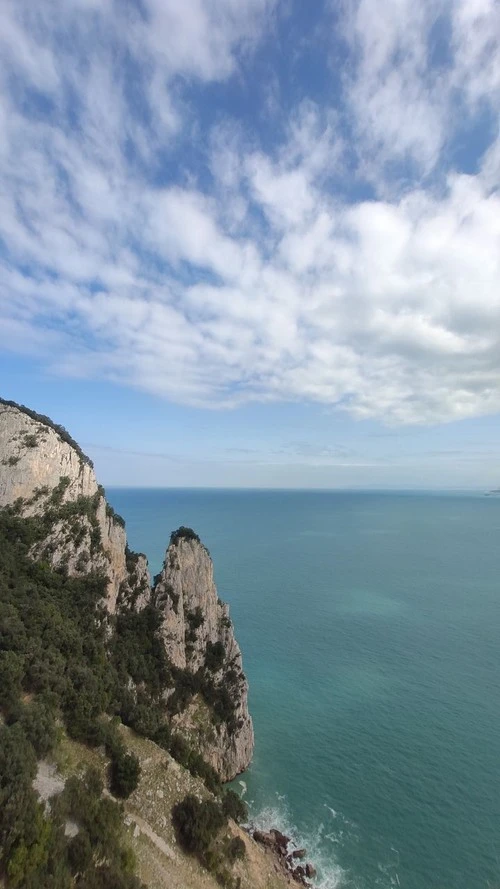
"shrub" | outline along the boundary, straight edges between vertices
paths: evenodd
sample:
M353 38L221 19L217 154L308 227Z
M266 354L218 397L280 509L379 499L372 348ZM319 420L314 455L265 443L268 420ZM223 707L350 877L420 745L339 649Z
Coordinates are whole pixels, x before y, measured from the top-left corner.
M129 797L138 785L141 771L139 761L135 755L130 753L118 755L112 759L111 768L111 789L114 795L124 799Z
M26 434L24 437L24 442L25 446L29 448L33 448L37 447L38 443L38 439L37 435L33 434Z
M222 668L225 657L225 650L223 644L219 641L212 643L209 641L206 646L205 665L206 669L212 672L217 672Z
M27 738L32 745L38 757L44 757L51 751L56 741L56 726L54 712L48 705L41 700L36 700L32 703L23 709L20 719L20 723L24 731Z
M108 503L106 503L106 516L112 519L114 523L119 525L120 527L125 528L125 521L121 515L116 512L112 506Z
M204 864L207 860L207 854L213 841L219 832L227 823L221 807L216 801L208 799L200 802L195 796L189 795L173 807L172 818L178 841L184 850L198 857Z
M92 848L87 832L80 832L69 841L67 853L70 869L72 873L76 875L84 872L90 865L93 857Z
M233 790L227 790L222 799L222 805L224 813L228 818L232 818L236 823L240 823L246 821L248 817L248 811L246 803Z
M229 862L233 863L237 860L240 860L244 858L246 854L246 847L244 841L239 837L234 837L227 843L226 850L226 856Z
M193 529L183 526L181 526L176 530L171 533L170 540L170 545L175 545L182 540L193 540L200 543L200 539Z
M201 607L197 606L195 610L187 612L185 616L188 626L188 628L185 633L185 642L194 642L196 639L197 631L204 621L204 616Z
M198 752L192 749L186 741L179 734L173 734L171 738L168 750L173 758L188 770L192 775L201 777L208 789L216 794L220 791L221 783L218 775L215 771L212 766L208 764Z

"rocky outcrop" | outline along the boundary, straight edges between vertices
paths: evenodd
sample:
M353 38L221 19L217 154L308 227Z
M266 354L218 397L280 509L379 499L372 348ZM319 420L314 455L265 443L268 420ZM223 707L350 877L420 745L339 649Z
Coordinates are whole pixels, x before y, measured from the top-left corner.
M241 651L235 638L228 606L219 600L213 577L213 565L210 555L197 536L188 529L181 529L173 535L167 551L162 572L157 579L153 595L163 614L161 631L169 658L179 672L196 677L195 689L199 689L189 704L175 719L178 728L194 740L203 756L215 769L223 780L230 780L247 767L251 760L254 743L253 727L247 704L248 685L242 669Z
M195 533L183 527L172 536L162 572L158 577L152 594L148 565L145 556L131 552L127 545L124 523L106 501L103 488L97 483L92 464L64 429L30 410L0 399L0 508L10 506L21 516L30 519L34 535L30 553L34 559L43 559L72 576L100 573L108 578L105 604L111 615L119 608L141 610L152 600L161 613L161 634L175 683L165 691L165 706L170 712L174 729L194 745L223 781L229 780L249 766L253 751L254 737L247 701L248 685L242 670L241 652L235 638L228 607L219 600L213 578L213 565L209 554Z
M121 598L142 608L150 597L150 579L145 557L136 557L132 566L128 554L124 524L107 503L102 488L98 485L92 464L72 440L49 421L10 403L0 402L0 507L15 505L22 516L43 518L45 528L40 540L34 544L32 553L35 558L47 558L55 568L64 564L70 576L97 571L108 576L106 606L112 614Z
M22 513L28 516L43 512L48 494L59 484L62 476L69 480L62 497L62 502L74 501L79 497L91 497L99 490L91 462L84 461L74 448L60 437L53 428L34 419L20 409L8 404L0 404L0 506L12 504L20 497L26 502ZM30 503L36 490L48 488L47 494Z
M259 829L251 831L254 840L261 845L266 847L274 852L279 862L279 864L284 874L288 875L299 884L310 889L311 885L307 880L316 877L317 871L313 864L309 862L297 865L296 860L301 860L305 858L307 854L306 849L295 849L291 851L288 850L289 844L293 841L287 836L277 829L273 828L267 832Z

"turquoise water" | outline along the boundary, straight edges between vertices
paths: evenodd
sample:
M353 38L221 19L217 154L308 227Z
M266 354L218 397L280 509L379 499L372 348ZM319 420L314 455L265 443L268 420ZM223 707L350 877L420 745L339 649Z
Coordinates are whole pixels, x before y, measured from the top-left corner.
M159 570L170 531L181 524L194 526L212 553L220 596L229 602L250 683L250 704L257 736L254 763L243 779L254 816L286 827L308 845L312 859L321 865L320 886L356 889L486 889L490 881L500 886L500 497L358 493L129 490L108 491L113 506L126 518L130 545L148 554L153 572Z

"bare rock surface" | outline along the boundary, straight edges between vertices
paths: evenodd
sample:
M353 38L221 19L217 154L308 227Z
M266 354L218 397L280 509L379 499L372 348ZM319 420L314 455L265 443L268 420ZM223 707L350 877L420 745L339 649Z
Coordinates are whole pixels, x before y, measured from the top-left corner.
M128 550L124 523L106 501L103 488L98 483L91 462L63 428L25 408L0 400L0 508L10 506L21 516L34 520L38 530L30 552L33 558L46 560L56 568L64 568L71 577L98 573L107 577L105 605L111 615L120 607L140 610L151 601L151 581L146 557ZM168 659L179 674L188 673L203 679L201 694L197 694L173 716L174 727L194 745L223 781L228 781L247 768L252 758L254 742L253 725L248 710L248 684L242 669L241 652L235 637L228 606L218 598L210 555L197 536L188 529L178 529L167 550L164 566L154 589L154 600L162 615L161 634Z
M150 579L145 557L139 557L132 573L127 565L126 536L123 524L106 502L103 490L97 482L92 464L79 450L50 425L25 413L22 408L0 402L0 507L11 506L17 503L21 515L28 517L47 515L47 511L62 512L64 517L55 519L44 538L33 549L33 557L47 559L56 567L64 563L70 575L86 574L93 570L108 576L106 605L111 613L115 612L119 598L135 598L136 607L143 607L149 599ZM73 511L67 507L71 504L75 505Z
M235 637L228 606L219 599L214 581L212 560L207 550L195 535L188 537L174 537L167 551L163 568L154 590L154 595L163 612L162 634L167 652L174 665L193 674L203 670L215 687L226 689L233 705L233 715L230 722L223 720L218 724L203 718L203 707L198 697L179 718L178 723L185 733L195 737L201 753L215 769L223 780L230 780L248 767L253 754L254 738L252 721L248 711L248 684L242 669L241 652Z

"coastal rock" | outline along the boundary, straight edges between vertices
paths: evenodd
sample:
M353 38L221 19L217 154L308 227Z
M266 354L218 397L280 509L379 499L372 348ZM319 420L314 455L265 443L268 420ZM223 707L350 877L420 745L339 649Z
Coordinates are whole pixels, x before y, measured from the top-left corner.
M223 781L229 781L248 767L253 754L254 738L252 721L248 711L248 684L242 669L241 651L235 638L228 606L219 600L213 577L213 565L210 555L197 536L188 529L180 529L173 536L167 550L162 571L156 580L152 596L163 615L161 632L168 657L175 667L201 679L223 711L215 721L201 694L196 694L184 711L175 717L174 722L179 731L195 743L203 757L211 764Z
M106 502L103 489L98 485L92 464L65 432L52 425L49 420L12 404L0 401L0 507L16 505L20 515L27 517L43 517L46 524L42 537L32 548L33 558L46 558L55 568L64 565L70 575L84 575L92 571L104 574L108 579L106 605L109 612L114 612L120 599L134 602L136 608L142 608L149 601L150 591L149 570L144 556L138 556L132 566L126 544L126 536L123 522Z
M310 878L314 878L315 877L317 872L316 869L311 863L307 863L305 867L305 871L306 877Z
M297 849L292 852L292 857L295 859L304 859L308 851L304 848L300 849Z
M146 557L129 551L123 521L106 501L104 490L97 482L92 464L65 430L49 419L28 409L0 399L0 508L10 506L19 516L30 519L35 541L29 552L34 559L46 561L73 576L99 574L107 578L105 604L110 615L121 609L143 609L151 600L151 583ZM224 781L230 780L250 764L254 743L253 727L247 704L248 685L242 669L241 653L235 637L228 607L219 600L213 578L212 560L197 536L187 529L181 529L173 535L166 555L164 567L155 584L154 601L162 616L161 635L174 675L174 685L164 691L165 706L169 709L169 697L178 701L169 710L173 729L191 743ZM188 685L193 693L185 694Z
M274 838L271 833L267 833L258 829L253 832L253 839L257 842L270 848L274 847L275 843Z
M287 847L291 840L291 839L278 830L274 828L270 832L271 836L274 838L274 842L277 847L282 850L286 853Z

